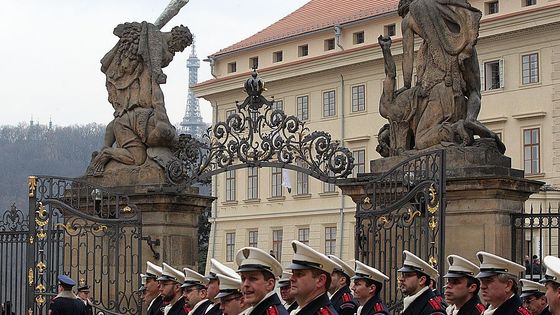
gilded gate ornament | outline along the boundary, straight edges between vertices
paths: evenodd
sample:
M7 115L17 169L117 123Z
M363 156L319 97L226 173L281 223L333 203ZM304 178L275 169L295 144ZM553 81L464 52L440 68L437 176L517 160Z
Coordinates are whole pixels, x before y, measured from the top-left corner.
M35 195L37 184L37 180L36 176L29 176L28 179L28 187L29 197L33 198Z

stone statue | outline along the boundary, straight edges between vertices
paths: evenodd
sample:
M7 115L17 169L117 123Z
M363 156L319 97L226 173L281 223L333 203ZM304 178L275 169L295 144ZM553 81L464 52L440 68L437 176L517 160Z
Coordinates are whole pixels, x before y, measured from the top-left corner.
M159 29L178 11L176 4L171 14L166 10L156 25L146 22L136 22L120 24L114 29L114 33L119 39L117 43L101 60L101 70L106 76L106 86L108 93L108 99L114 110L114 118L107 126L102 149L94 153L87 171L87 176L107 176L108 168L114 176L124 176L126 171L139 172L126 166L141 166L154 160L161 170L160 174L146 175L155 183L162 181L164 170L168 163L175 159L172 152L178 140L175 128L170 122L166 112L163 93L160 85L166 83L166 76L162 71L172 60L176 52L181 52L192 43L192 35L186 26L174 26L170 32L163 32ZM178 5L184 5L187 1L173 1L171 2L183 2Z
M436 145L456 144L466 146L474 144L474 136L494 139L498 150L504 154L505 147L496 134L477 121L481 103L479 66L475 46L477 40L481 12L472 6L465 0L401 0L398 7L398 13L402 17L403 47L403 68L404 86L396 91L396 67L390 50L391 40L382 36L378 39L383 54L386 76L380 101L380 114L389 120L389 124L380 130L378 150L382 156L394 156L408 150L429 148ZM412 87L412 79L414 60L414 36L422 38L423 42L417 54L416 83Z

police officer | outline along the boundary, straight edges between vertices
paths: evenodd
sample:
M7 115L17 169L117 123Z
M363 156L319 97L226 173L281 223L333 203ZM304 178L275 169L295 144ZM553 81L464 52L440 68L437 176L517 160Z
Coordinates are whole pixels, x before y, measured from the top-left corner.
M378 270L367 265L359 261L355 261L355 275L351 278L354 282L352 289L354 293L354 297L358 300L360 305L357 310L357 315L369 315L378 314L389 315L388 310L384 303L380 300L380 293L383 287L385 281L389 280L389 278Z
M183 297L189 310L188 315L204 315L208 309L213 305L212 301L208 299L208 291L207 289L208 279L190 268L184 268L184 282L181 287L183 290Z
M546 287L542 284L532 281L524 279L521 279L522 292L520 296L523 302L524 307L533 315L551 315L545 295L546 291Z
M489 304L484 314L503 315L510 315L514 314L525 315L531 315L522 305L521 298L517 295L519 290L518 281L518 275L525 271L525 267L493 254L481 251L476 254L480 262L480 271L476 278L480 279L481 285L482 299Z
M478 294L480 287L480 281L474 277L479 273L479 267L461 256L455 255L449 255L447 258L449 266L448 273L443 277L447 279L445 290L445 298L449 304L446 310L448 315L479 315L483 313L485 309L484 305L480 301Z
M167 304L163 308L163 315L185 315L187 314L184 308L185 300L183 299L181 286L185 279L184 273L163 262L162 275L156 279L159 283L159 291L162 296L163 302Z
M436 296L429 287L430 279L439 277L437 271L427 263L409 251L404 250L405 259L403 263L403 267L397 271L401 273L399 281L400 289L405 296L403 303L404 308L402 312L403 315L425 315L430 314L445 315L445 308L438 300Z
M546 272L543 279L540 282L544 284L546 288L545 296L546 296L550 311L553 314L560 314L560 258L552 256L546 256L543 261L543 263L546 268Z
M49 315L86 315L86 309L84 303L77 298L72 292L72 287L76 285L75 281L69 277L65 275L61 275L57 277L58 283L58 295L52 299L49 309Z
M288 315L288 313L282 304L279 297L275 292L276 277L282 276L282 266L274 257L262 250L254 247L246 247L239 250L236 254L236 262L239 267L237 272L240 274L242 283L241 290L244 297L244 302L251 306L246 310L245 314L254 315Z
M291 263L288 268L292 270L291 287L299 306L294 312L300 315L322 314L320 315L338 314L332 305L327 293L332 280L331 275L335 268L342 268L326 256L306 245L298 241L294 240L292 246L294 253Z
M93 306L91 301L89 297L90 297L90 289L88 285L85 284L77 288L78 293L77 295L80 300L85 304L86 310L86 314L89 315L93 315Z
M220 315L223 313L220 309L220 302L216 296L218 295L220 282L219 281L218 274L224 275L230 277L238 278L239 276L234 270L224 265L217 260L212 257L210 264L210 269L209 274L205 277L209 280L207 287L207 298L213 303L207 310L205 314L208 315Z
M278 280L278 284L282 300L284 301L284 306L289 313L297 308L298 306L297 302L295 301L295 297L291 289L290 281L292 274L291 272L283 271L282 277Z
M145 264L147 265L145 274L142 276L144 283L145 291L144 298L146 303L148 303L147 311L147 315L162 315L163 313L162 308L163 310L164 305L162 297L159 291L159 283L156 279L162 275L162 267L156 265L149 261Z
M241 280L238 275L234 278L226 276L221 274L216 274L219 279L219 292L216 297L220 300L220 304L219 302L221 312L225 315L238 315L243 313L248 307L244 302L243 295L240 290L241 286Z
M350 289L351 278L355 275L354 269L347 264L335 255L327 255L332 260L341 267L339 268L335 268L331 275L332 281L329 289L330 299L334 309L341 315L354 315L358 308L358 303L354 299Z

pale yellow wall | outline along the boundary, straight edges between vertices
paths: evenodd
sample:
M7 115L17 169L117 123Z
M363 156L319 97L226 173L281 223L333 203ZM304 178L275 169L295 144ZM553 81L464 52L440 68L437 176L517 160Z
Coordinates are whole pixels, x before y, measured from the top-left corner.
M386 121L378 114L378 105L384 73L381 53L375 44L377 35L383 32L383 26L392 22L397 22L397 37L400 36L400 18L395 15L343 28L342 44L348 51L323 52L323 40L334 35L331 31L314 34L275 45L218 59L217 65L221 78L226 74L220 70L233 60L238 60L238 72L248 70L248 58L258 55L263 78L268 89L264 96L283 100L285 112L289 115L296 115L296 96L309 95L310 119L307 123L310 130L325 130L350 149L366 149L366 162L380 157L375 150L378 130ZM482 109L479 117L490 129L501 132L514 168L523 169L522 143L522 129L532 127L541 127L541 174L528 177L560 186L560 141L552 135L555 130L560 131L560 64L560 1L538 1L537 6L555 5L537 13L517 14L536 7L521 8L521 0L502 1L499 15L482 17L489 20L482 25L477 49L481 63L499 58L504 60L505 88L483 92ZM324 225L337 225L337 233L344 232L337 245L337 254L342 250L342 259L349 260L354 258L354 204L349 198L341 196L339 190L334 194L322 194L322 182L309 178L310 195L302 198L295 195L296 175L291 170L292 195L284 189L284 199L270 200L270 169L264 168L259 171L259 201L245 201L247 194L247 170L237 170L237 202L224 203L225 174L218 175L215 182L218 199L215 203L215 223L213 227L214 238L210 240L209 256L225 262L225 232L236 231L236 250L248 244L248 229L259 228L259 247L267 251L271 249L272 228L283 227L284 235L282 264L287 265L291 256L290 240L297 238L297 226L307 225L311 228L310 245L320 251L324 250ZM211 101L219 120L224 121L226 110L234 109L234 100L242 101L245 96L240 87L249 76L232 77L231 81L224 77L219 82L194 88L197 94ZM521 84L521 54L539 52L539 83L525 86ZM366 84L366 110L356 113L351 112L351 87L357 84ZM322 92L332 89L336 91L336 117L322 118ZM352 32L364 29L366 43L359 49L352 44ZM284 61L281 66L270 68L272 51L284 50ZM544 193L532 197L529 202L556 202L558 194ZM310 57L297 58L297 45L309 43ZM401 41L395 40L393 50L400 74ZM472 1L473 5L482 8L483 1ZM528 28L540 24L550 24L544 27ZM340 208L344 208L344 220L340 215ZM402 75L397 82L402 85ZM554 115L559 116L555 125Z

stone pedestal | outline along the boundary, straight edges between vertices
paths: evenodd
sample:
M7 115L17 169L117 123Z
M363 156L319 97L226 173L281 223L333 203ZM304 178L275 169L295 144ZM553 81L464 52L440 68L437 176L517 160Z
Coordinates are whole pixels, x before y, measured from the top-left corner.
M186 191L167 191L160 189L154 191L146 186L144 191L136 187L134 192L128 193L131 203L136 205L142 213L142 234L147 240L142 242L142 270L146 269L144 263L148 260L159 265L165 262L177 268L189 266L196 267L198 262L198 220L200 212L210 206L215 198L198 194L198 189L193 187ZM150 248L148 240L152 243L152 248Z
M493 145L478 139L476 147L461 147L455 146L443 148L446 153L446 197L447 205L445 211L445 255L458 254L475 262L475 252L483 250L505 257L511 257L512 235L511 221L510 214L522 212L524 202L544 184L543 182L525 179L523 171L511 168L511 159L499 153ZM389 171L392 167L412 156L419 154L423 151L411 151L402 156L379 159L370 162L372 173L367 175L377 176ZM342 185L343 193L350 196L356 201L363 195L365 182L358 177L357 182Z

